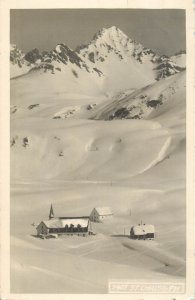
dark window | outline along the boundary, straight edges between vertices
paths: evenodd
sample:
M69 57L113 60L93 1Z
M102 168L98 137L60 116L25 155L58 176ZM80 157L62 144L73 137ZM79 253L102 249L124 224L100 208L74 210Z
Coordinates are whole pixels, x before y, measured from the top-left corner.
M72 223L70 226L70 231L73 232L74 230L74 225Z
M78 224L77 227L77 232L81 232L82 230L82 228L80 224Z
M68 225L66 224L64 228L64 231L67 232L69 231Z

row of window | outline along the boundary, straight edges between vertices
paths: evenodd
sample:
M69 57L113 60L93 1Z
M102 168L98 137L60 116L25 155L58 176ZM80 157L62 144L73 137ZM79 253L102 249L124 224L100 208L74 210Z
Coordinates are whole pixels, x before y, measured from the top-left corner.
M51 233L62 233L66 232L64 233L69 232L86 232L88 231L88 227L65 227L63 228L50 228L49 231Z
M141 235L136 235L131 232L131 234L133 237L142 238L154 238L154 233L149 233Z

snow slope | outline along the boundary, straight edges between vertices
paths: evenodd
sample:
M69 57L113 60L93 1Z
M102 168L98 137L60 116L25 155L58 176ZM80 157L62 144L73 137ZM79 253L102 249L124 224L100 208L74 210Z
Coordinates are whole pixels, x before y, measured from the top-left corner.
M25 55L17 46L12 44L10 47L10 78L14 78L18 76L24 75L24 74L28 73L33 66L29 62L25 60Z
M82 82L88 80L89 85L98 85L103 93L107 95L113 95L117 92L120 92L130 88L135 89L145 86L157 80L176 74L183 70L183 67L179 65L169 58L165 56L160 56L150 49L146 48L139 43L131 39L117 27L113 26L109 28L104 28L97 33L88 45L80 45L75 51L71 49L64 43L58 44L55 48L50 51L44 51L40 53L38 49L34 49L24 54L15 46L11 46L10 61L11 79L23 75L29 72L35 72L39 81L47 80L48 74L52 74L54 84L55 86L56 76L58 81L61 76L61 80L68 88L73 80L82 87ZM66 80L70 73L72 76L72 81ZM41 72L42 76L38 76Z
M182 68L185 68L186 66L186 52L184 51L182 51L178 53L172 56L171 55L171 60L176 64Z
M52 51L41 54L37 53L36 49L33 50L25 55L15 46L14 50L11 50L10 59L10 75L12 79L17 78L17 81L21 75L24 80L28 90L28 83L32 84L33 80L31 80L31 76L34 78L35 84L34 88L36 90L38 86L46 86L46 81L49 83L47 87L51 87L57 93L62 89L68 92L71 88L72 91L77 91L77 85L78 87L78 92L83 91L83 84L84 82L88 89L89 90L88 86L92 86L101 85L101 81L102 73L98 69L93 67L90 62L87 64L72 50L64 44L59 44ZM62 88L60 90L59 84Z
M180 218L184 213L183 191L165 193L161 191L128 187L117 184L113 185L102 183L57 182L48 181L35 183L17 184L12 187L14 192L11 199L16 203L12 206L11 241L12 245L11 260L11 290L16 293L108 293L108 281L113 278L135 280L151 282L184 282L185 266L185 233L184 220ZM36 232L34 227L30 226L33 221L37 221L47 218L51 200L54 205L54 211L56 215L78 215L82 213L89 213L95 205L106 203L113 207L114 215L112 222L104 224L92 224L93 229L98 235L89 237L69 237L47 240L38 239L33 236ZM141 241L136 243L123 236L124 230L128 236L130 224L137 224L141 218L153 222L157 231L157 238L155 242L151 241L147 242ZM172 210L176 205L178 214L169 214L166 219L162 215L171 204ZM131 216L127 213L131 210ZM148 209L145 211L143 205Z
M59 45L50 58L56 69L63 64L62 70L50 70L45 72L46 62L41 62L42 65L25 75L11 80L11 131L10 135L11 163L11 293L107 293L110 279L123 279L153 282L174 282L185 283L185 257L186 253L185 232L185 180L185 71L134 90L133 76L118 85L115 90L111 90L111 84L116 78L114 74L106 88L106 74L99 76L97 71L89 72L84 67L70 61L72 54L65 60L67 48L63 57L66 63L59 62L59 51L65 46ZM74 216L89 215L94 207L109 206L114 214L112 220L98 224L92 223L92 228L96 235L85 237L78 236L44 240L36 238L36 227L31 225L47 219L51 202L53 204L55 216ZM129 237L130 227L142 222L155 225L156 237L155 241L132 241ZM138 70L142 64L136 61L134 71L141 86L146 78L151 74L149 68L143 67L142 80L139 81ZM116 63L120 54L109 53L108 63L113 62L113 70L120 65L121 73L124 66ZM112 46L116 48L127 41L124 35L122 40ZM107 31L106 40L112 37L112 31ZM148 67L151 63L147 58L148 53L144 58ZM101 41L97 35L93 45ZM77 63L85 63L84 57ZM93 62L88 65L92 70ZM102 51L107 47L102 44Z
M104 85L105 89L112 94L122 91L129 88L139 88L165 77L169 76L181 71L181 68L178 66L166 56L160 56L150 49L148 49L139 43L131 39L117 27L113 26L109 28L104 28L97 33L88 45L83 45L77 48L77 51L86 62L90 60L98 69L102 71L105 76Z
M121 97L121 95L113 97L114 99L109 100L97 106L91 113L91 118L94 119L112 120L115 119L152 119L158 116L162 118L164 114L168 114L173 110L178 114L173 117L185 119L185 109L184 104L186 83L185 82L185 71L165 79L163 79L155 83L141 89L139 89L129 95Z
M17 105L18 110L11 115L11 174L12 178L11 211L11 291L22 293L106 293L110 278L125 279L138 278L142 281L159 282L167 281L184 283L185 274L185 124L184 120L185 98L175 102L171 109L167 109L151 120L133 119L106 121L87 120L86 116L92 112L84 110L71 118L53 119L56 112L64 114L60 107L71 106L73 102L87 108L89 103L97 102L98 98L92 100L90 96L81 98L63 98L63 94L48 98L41 89L36 98L32 98L30 93L21 88L19 97L12 96L12 106ZM98 235L86 238L74 237L50 240L40 240L33 236L36 232L35 227L29 225L47 218L51 201L56 215L76 216L89 215L94 206L110 206L114 214L112 221L104 224L92 224L93 229ZM141 221L153 223L157 232L155 241L134 243L127 237L131 227ZM36 102L39 106L29 106ZM173 81L181 79L178 75ZM29 142L23 141L26 136ZM23 81L18 79L22 87ZM154 85L150 88L154 93Z
M80 69L76 64L73 69L71 65L67 65L63 70L63 72L57 71L54 75L50 72L45 73L44 70L40 69L31 70L29 73L21 77L12 80L12 87L11 91L15 99L20 99L21 93L28 93L27 99L31 99L31 103L32 105L35 99L35 104L37 103L37 99L42 97L44 94L44 103L47 97L55 101L60 97L68 98L70 94L72 98L73 97L78 98L78 95L83 95L80 97L89 96L96 97L105 95L101 89L101 81L100 83L97 78L99 75L91 74ZM22 86L22 92L20 89ZM43 102L40 99L39 102ZM76 77L74 71L77 75Z
M180 143L185 137L185 71L155 83L143 89L135 91L130 95L106 101L103 97L92 98L83 96L83 99L69 99L70 95L55 95L54 100L52 93L45 98L45 90L39 90L38 94L31 93L27 94L23 87L23 96L20 88L18 96L15 92L16 86L14 81L13 90L15 95L12 105L11 138L11 149L15 167L12 173L13 178L41 178L77 179L106 180L127 180L150 169L168 158L173 151L180 147ZM91 110L87 109L90 103L98 103ZM148 105L153 101L159 101L156 106ZM24 78L22 78L17 80L22 86ZM143 142L149 146L145 150L142 146ZM26 147L24 140L27 136L28 144ZM108 123L103 120L113 120ZM36 103L32 101L36 96ZM102 121L93 121L88 118ZM37 157L36 161L32 158ZM173 132L170 133L170 127Z

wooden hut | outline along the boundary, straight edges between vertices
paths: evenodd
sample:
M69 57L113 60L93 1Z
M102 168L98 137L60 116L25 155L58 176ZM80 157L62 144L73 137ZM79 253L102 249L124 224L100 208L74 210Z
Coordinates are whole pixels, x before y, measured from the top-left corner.
M144 224L141 224L131 227L130 234L130 238L135 239L143 240L150 239L154 239L155 237L155 230L154 225Z

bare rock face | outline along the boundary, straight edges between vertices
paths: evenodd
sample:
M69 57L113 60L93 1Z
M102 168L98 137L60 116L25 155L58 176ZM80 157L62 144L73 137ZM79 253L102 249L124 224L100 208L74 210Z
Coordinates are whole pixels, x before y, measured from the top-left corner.
M37 60L41 60L42 58L42 56L37 48L34 49L25 54L25 58L29 63L33 64L37 62Z

